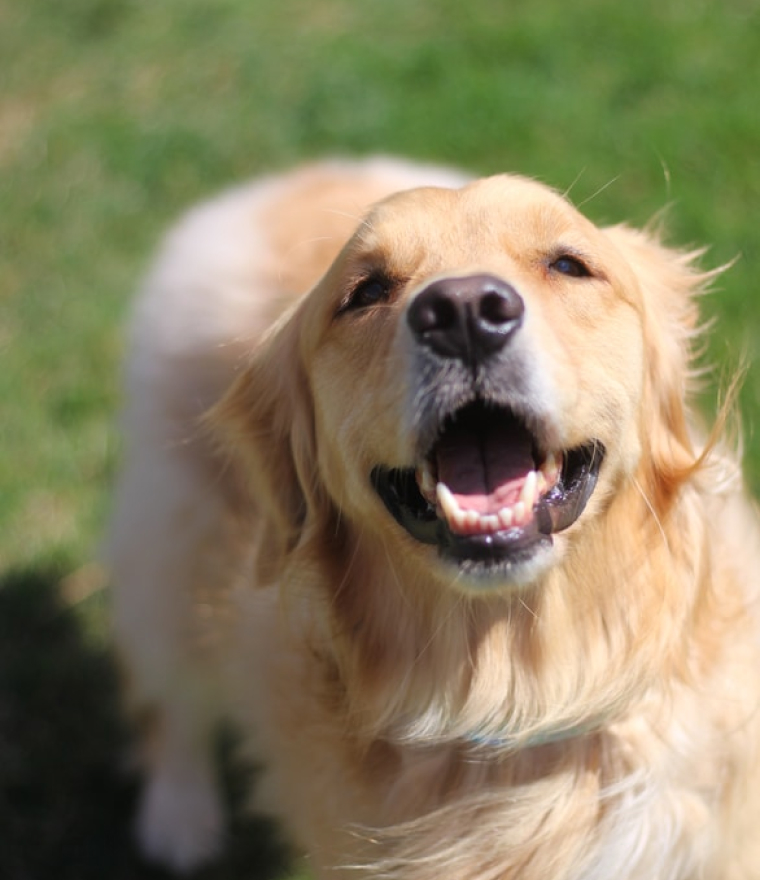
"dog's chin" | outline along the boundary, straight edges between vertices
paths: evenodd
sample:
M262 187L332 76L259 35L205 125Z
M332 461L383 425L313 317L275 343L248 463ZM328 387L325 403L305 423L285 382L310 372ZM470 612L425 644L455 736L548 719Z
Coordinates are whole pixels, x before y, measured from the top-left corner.
M556 542L552 536L540 536L526 541L520 546L505 547L505 536L503 535L465 546L461 545L454 552L444 549L439 551L438 558L443 570L443 576L459 589L468 592L486 592L527 587L538 582L553 566L560 555Z
M595 489L605 450L600 441L594 439L570 449L544 452L524 420L510 410L476 403L466 406L444 421L433 446L414 467L403 468L373 467L371 483L391 516L420 544L435 546L445 567L456 569L457 583L476 589L492 589L501 586L526 586L538 580L559 556L554 537L578 521Z

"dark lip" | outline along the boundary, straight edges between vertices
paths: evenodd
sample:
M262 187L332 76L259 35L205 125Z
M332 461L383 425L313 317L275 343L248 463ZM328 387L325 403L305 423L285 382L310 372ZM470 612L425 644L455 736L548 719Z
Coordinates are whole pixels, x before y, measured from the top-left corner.
M437 516L435 509L421 494L417 485L414 468L388 468L380 465L372 468L371 483L391 515L416 541L438 547L440 555L462 566L472 565L486 568L512 566L528 561L542 549L552 545L552 536L571 526L581 515L594 491L605 454L604 445L597 439L563 452L563 466L557 483L535 503L531 521L523 527L514 527L491 533L467 536L452 533L445 521Z

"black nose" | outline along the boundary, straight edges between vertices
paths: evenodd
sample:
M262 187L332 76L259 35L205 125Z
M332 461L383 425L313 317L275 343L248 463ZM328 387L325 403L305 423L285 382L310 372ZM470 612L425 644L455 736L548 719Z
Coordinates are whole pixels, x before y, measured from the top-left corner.
M476 363L500 351L522 323L524 312L524 301L512 286L497 277L483 274L461 277L445 278L432 283L418 294L410 306L407 316L408 323L417 340L440 356Z

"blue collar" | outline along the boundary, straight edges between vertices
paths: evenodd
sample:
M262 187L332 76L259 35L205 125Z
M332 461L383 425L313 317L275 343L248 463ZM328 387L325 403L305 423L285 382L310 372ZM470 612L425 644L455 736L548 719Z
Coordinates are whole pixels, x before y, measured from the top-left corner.
M538 731L524 739L516 736L507 734L499 735L484 733L470 733L465 736L465 741L477 749L493 749L506 752L520 751L563 742L572 739L583 737L599 731L602 725L599 721L588 720L588 722L569 726L561 726Z

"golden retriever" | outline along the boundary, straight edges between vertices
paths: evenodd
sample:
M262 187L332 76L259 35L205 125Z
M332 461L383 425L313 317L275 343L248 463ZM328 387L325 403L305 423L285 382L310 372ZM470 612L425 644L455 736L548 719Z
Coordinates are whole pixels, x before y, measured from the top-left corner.
M110 541L116 633L130 707L141 722L145 785L137 826L144 853L183 871L214 855L224 835L211 746L219 719L233 718L248 755L263 767L255 804L279 819L318 877L369 877L399 880L671 880L760 878L760 631L757 615L760 545L754 511L743 495L738 462L716 435L706 442L691 413L692 350L699 331L696 299L714 274L697 270L694 255L667 248L654 233L618 226L599 229L556 192L532 180L507 175L472 181L457 171L377 159L318 163L232 191L193 211L169 238L136 307L124 418L125 453Z

